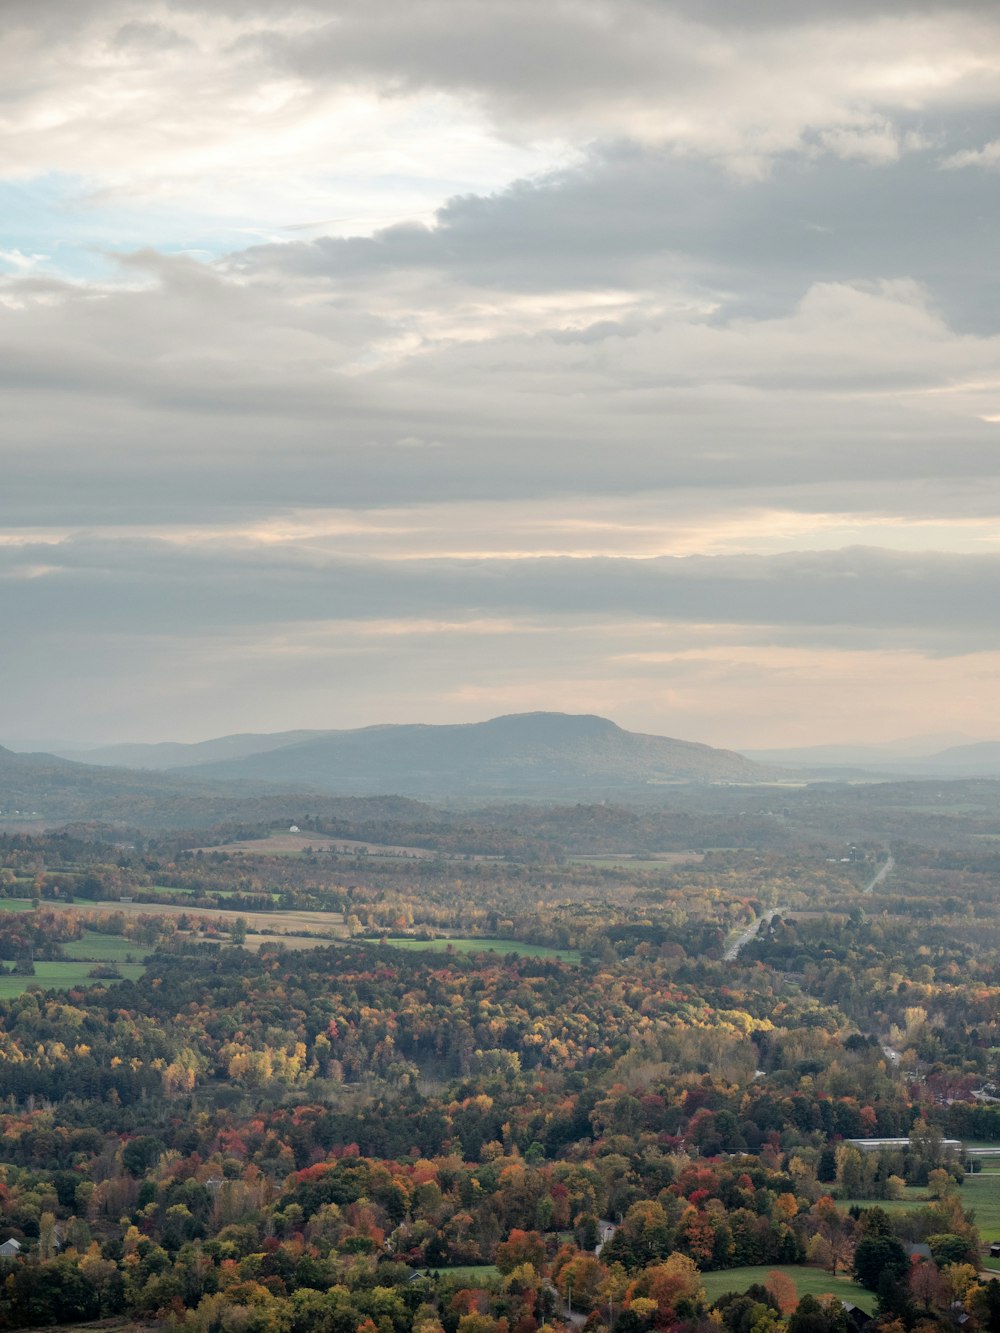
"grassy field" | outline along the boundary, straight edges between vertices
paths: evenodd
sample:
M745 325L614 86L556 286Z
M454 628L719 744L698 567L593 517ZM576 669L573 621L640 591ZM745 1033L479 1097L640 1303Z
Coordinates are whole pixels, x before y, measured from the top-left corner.
M131 957L132 961L139 962L150 952L150 947L127 939L120 935L101 934L85 929L80 940L66 943L63 947L66 957L77 960L91 960L97 962L125 963L127 957Z
M560 949L509 939L483 939L459 937L446 937L433 940L422 940L409 937L387 937L384 942L390 947L411 950L423 950L444 951L450 948L455 952L466 954L487 952L502 954L516 953L523 957L556 958L572 963L580 963L580 954L577 950Z
M845 1198L837 1200L838 1207L845 1210L855 1206L863 1209L877 1206L889 1212L910 1211L926 1205L929 1201L926 1189L912 1186L906 1188L904 1198L897 1200L881 1200Z
M84 911L103 915L120 913L125 916L158 915L186 915L191 919L205 918L227 924L242 917L252 928L257 922L257 915L222 908L203 908L159 902L122 904L105 902L82 904L78 903L64 907L67 912ZM343 916L339 912L293 911L260 914L259 924L270 932L280 935L283 931L292 934L315 930L336 938L344 937Z
M142 898L176 897L193 902L197 898L203 897L209 899L222 901L240 895L243 891L231 889L212 889L202 894L197 894L191 889L183 887L173 887L161 885L139 886L133 890L133 900L137 901ZM252 896L259 898L270 898L273 903L279 896L275 893L259 893ZM197 911L210 911L205 908L193 908ZM106 905L115 906L111 903Z
M870 1313L874 1310L876 1295L859 1286L848 1278L841 1276L834 1277L829 1273L814 1267L783 1265L746 1267L703 1274L702 1279L709 1300L713 1302L726 1292L741 1292L754 1283L765 1283L768 1273L775 1271L785 1274L793 1280L800 1298L807 1294L818 1296L831 1294L857 1305Z
M222 900L240 895L242 891L238 890L212 889L211 896ZM251 895L258 898L263 897L270 898L273 902L280 896L276 893L272 892L262 892Z
M984 1241L989 1242L1000 1241L1000 1172L995 1173L985 1170L981 1173L966 1176L960 1194L963 1207L974 1212L976 1224Z
M704 854L699 852L660 853L651 857L641 857L628 854L610 855L572 855L567 859L573 863L612 868L655 870L669 869L677 865L698 863L704 860Z
M964 1209L974 1212L975 1222L985 1243L1000 1241L1000 1171L987 1168L976 1174L966 1175L960 1191L960 1198ZM896 1201L837 1199L838 1206L846 1209L855 1204L862 1208L877 1206L893 1212L909 1210L926 1205L929 1201L925 1189L908 1186L905 1199Z
M30 898L5 898L0 900L0 912L24 912L33 910L33 900Z
M32 985L43 989L93 986L97 981L88 975L95 963L84 961L67 961L55 962L41 961L35 963L35 976L0 976L0 999L7 999L21 994ZM145 970L141 963L119 964L122 979L137 980Z
M254 933L254 921L251 917L251 929L243 946L247 951L258 952L263 948L278 944L290 950L309 950L328 947L341 941L322 936L298 936L289 934L271 935Z
M436 855L432 850L413 847L373 843L341 838L314 832L281 832L262 839L247 839L199 849L206 854L219 853L230 855L250 854L256 856L298 856L316 852L350 855L362 854L417 859L430 859Z
M465 1280L475 1280L480 1281L485 1278L498 1277L500 1272L494 1265L466 1265L431 1270L435 1272L440 1272L443 1278L457 1278Z

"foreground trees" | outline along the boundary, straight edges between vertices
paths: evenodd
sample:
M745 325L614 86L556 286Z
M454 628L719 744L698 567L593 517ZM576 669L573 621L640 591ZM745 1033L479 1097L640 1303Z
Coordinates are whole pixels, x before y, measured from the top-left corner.
M958 1124L989 1130L992 1104L970 1099L995 1057L998 953L987 934L975 960L963 934L916 920L873 922L860 912L831 918L779 916L735 963L721 960L726 933L757 914L762 900L734 889L745 871L755 892L779 875L781 891L819 891L822 876L806 862L796 889L790 856L766 856L758 867L736 854L603 887L594 867L495 865L359 871L359 883L332 884L306 862L273 871L283 895L327 893L369 923L455 919L563 949L563 954L411 952L359 940L298 951L206 940L194 909L165 929L130 921L156 944L140 981L30 990L0 1002L0 1205L5 1232L22 1243L0 1283L0 1327L16 1328L128 1314L211 1333L368 1329L368 1333L537 1333L583 1315L592 1330L678 1329L688 1333L860 1333L837 1304L797 1293L812 1283L863 1298L848 1273L876 1298L880 1322L892 1332L980 1327L999 1333L1000 1298L979 1276L981 1240L963 1204L963 1163L943 1145ZM192 880L262 900L267 879L260 866L181 858L159 868L169 893ZM48 905L25 921L0 919L0 937L54 950L68 942L74 924ZM711 1306L704 1283L752 1265L763 1280ZM898 1147L862 1153L846 1139L902 1138ZM904 1046L898 1064L884 1050L895 1030Z

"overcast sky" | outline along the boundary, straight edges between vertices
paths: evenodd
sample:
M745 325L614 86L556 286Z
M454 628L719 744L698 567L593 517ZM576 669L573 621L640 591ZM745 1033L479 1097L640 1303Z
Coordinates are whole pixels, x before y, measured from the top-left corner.
M535 708L599 712L629 727L737 748L947 734L1000 738L1000 5L944 0L4 0L0 58L0 742L19 748L70 742L195 739L237 731L474 719Z

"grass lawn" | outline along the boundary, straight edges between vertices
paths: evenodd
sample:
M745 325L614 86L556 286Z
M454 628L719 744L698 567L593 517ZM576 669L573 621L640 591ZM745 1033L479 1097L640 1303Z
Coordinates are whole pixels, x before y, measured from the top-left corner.
M33 910L33 900L30 898L4 898L0 900L0 912L24 912Z
M102 983L88 975L94 963L81 961L67 961L57 962L41 961L35 963L35 976L0 976L0 999L11 998L21 994L31 986L36 986L42 989L84 987ZM123 979L136 980L146 971L142 963L118 965Z
M1000 1241L1000 1173L995 1174L984 1172L966 1176L960 1192L960 1198L964 1209L974 1212L976 1224L984 1241L989 1242Z
M466 1265L462 1266L436 1268L431 1265L431 1272L441 1272L442 1278L458 1278L464 1280L480 1280L486 1278L499 1276L499 1270L493 1265ZM421 1269L421 1273L425 1270Z
M713 1302L726 1292L741 1292L754 1283L765 1283L768 1273L775 1271L785 1274L793 1280L800 1298L807 1294L815 1296L834 1294L839 1298L853 1303L870 1313L874 1310L876 1299L875 1293L866 1290L845 1276L834 1277L829 1273L816 1267L785 1265L754 1266L704 1273L702 1279L709 1301Z
M523 957L556 958L572 963L580 963L580 953L576 950L552 948L511 939L491 939L448 937L431 940L422 940L409 937L387 937L384 942L391 947L412 950L423 950L444 951L450 947L456 953L467 954L488 952L502 954L516 953Z

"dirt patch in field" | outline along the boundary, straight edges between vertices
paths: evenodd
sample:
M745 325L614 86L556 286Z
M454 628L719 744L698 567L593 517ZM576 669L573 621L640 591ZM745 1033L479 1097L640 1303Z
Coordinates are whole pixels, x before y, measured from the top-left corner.
M343 915L333 912L288 911L269 913L257 913L227 909L203 909L164 903L90 903L65 905L60 910L91 915L110 915L118 913L128 916L175 916L185 915L191 920L205 919L220 922L228 926L240 917L244 920L251 935L290 936L301 936L303 931L320 933L329 938L343 938L346 934Z
M627 853L613 853L573 854L568 858L575 863L627 866L631 864L643 868L667 867L686 864L697 864L704 861L705 853L695 851L679 851L677 852L656 852L647 854Z
M272 835L263 839L250 839L196 849L207 855L214 852L232 855L281 856L304 854L311 850L318 853L367 854L378 856L423 859L431 858L439 854L427 849L404 846L376 844L315 833L293 833L287 832Z

